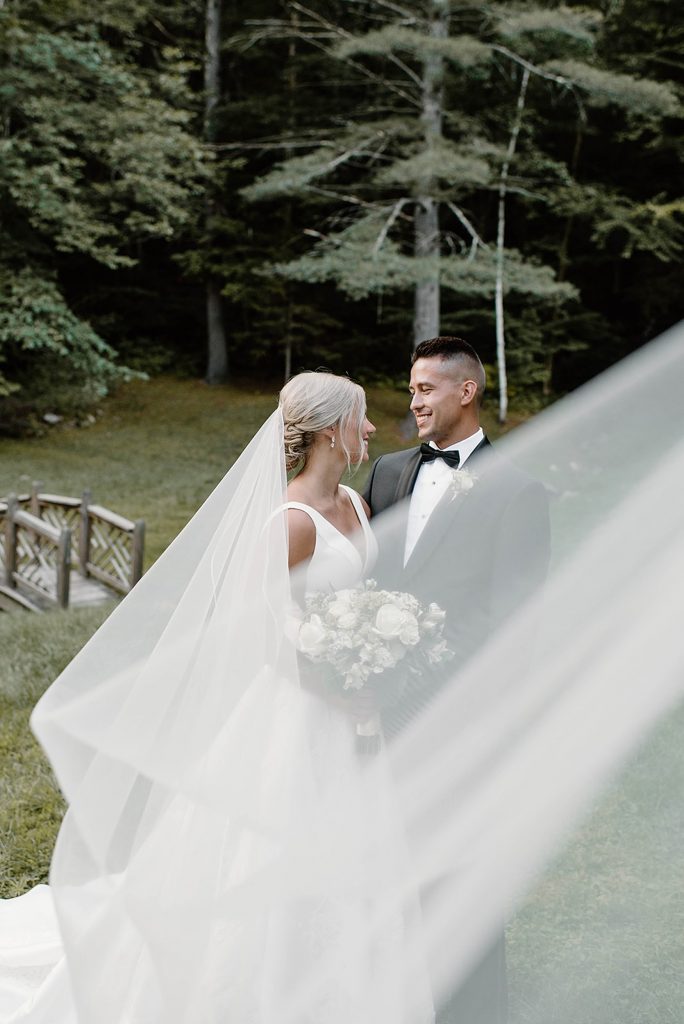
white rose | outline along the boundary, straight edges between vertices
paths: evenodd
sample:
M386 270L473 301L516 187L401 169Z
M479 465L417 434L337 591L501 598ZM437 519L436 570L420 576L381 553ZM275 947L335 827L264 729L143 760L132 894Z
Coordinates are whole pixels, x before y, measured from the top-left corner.
M298 638L298 647L304 653L312 657L323 653L326 647L327 633L320 616L314 614L310 616L309 620L300 626Z
M403 618L405 613L399 608L393 604L388 603L381 606L376 614L375 621L375 628L379 635L386 639L398 637L401 631Z
M378 634L385 639L399 639L403 645L413 645L419 642L419 629L417 619L412 613L390 604L385 604L377 612L375 622L375 628Z
M327 612L333 619L338 619L350 612L352 608L352 591L348 590L342 590L336 595L335 600L328 605Z

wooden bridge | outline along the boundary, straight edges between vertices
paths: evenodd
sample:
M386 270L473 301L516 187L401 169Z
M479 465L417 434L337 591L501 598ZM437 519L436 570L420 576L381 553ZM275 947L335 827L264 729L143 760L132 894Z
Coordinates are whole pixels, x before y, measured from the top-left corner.
M0 502L0 611L19 610L43 611L52 607L73 607L99 603L129 591L142 575L145 524L143 520L131 521L91 501L91 492L85 491L80 499L46 493L36 483L30 495L10 496Z

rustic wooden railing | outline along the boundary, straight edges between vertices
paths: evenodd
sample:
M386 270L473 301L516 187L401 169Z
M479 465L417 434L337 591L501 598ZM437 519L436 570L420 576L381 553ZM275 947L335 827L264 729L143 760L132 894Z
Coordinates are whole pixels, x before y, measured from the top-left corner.
M69 602L71 547L71 531L65 526L60 528L47 522L20 507L17 497L11 495L4 507L5 530L2 557L4 565L3 588L11 592L15 590L19 582L30 594L61 607L67 607Z
M40 484L35 484L31 494L0 501L0 537L0 582L6 597L18 597L18 586L39 597L45 603L66 607L69 602L69 580L71 567L83 577L89 577L120 593L127 593L142 575L145 525L143 520L133 521L91 502L91 493L85 490L81 499L42 492Z

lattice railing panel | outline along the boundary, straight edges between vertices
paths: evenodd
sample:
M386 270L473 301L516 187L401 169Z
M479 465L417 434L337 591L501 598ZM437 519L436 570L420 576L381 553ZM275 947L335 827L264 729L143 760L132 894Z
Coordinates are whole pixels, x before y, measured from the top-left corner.
M79 562L79 547L81 524L81 514L79 506L74 508L40 502L39 513L41 519L61 531L65 526L70 528L72 537L71 548L71 564L77 566Z
M47 538L39 536L30 529L17 525L16 552L16 575L40 591L47 597L55 600L57 581L57 574L59 559L59 552L54 542Z
M132 570L132 535L123 532L117 527L98 519L93 516L90 522L90 537L89 568L94 567L107 576L113 584L128 591Z

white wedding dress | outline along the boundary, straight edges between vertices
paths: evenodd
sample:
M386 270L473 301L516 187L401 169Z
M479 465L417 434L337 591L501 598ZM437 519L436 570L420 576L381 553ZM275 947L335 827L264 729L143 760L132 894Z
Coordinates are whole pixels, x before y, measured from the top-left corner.
M138 966L127 959L126 931L108 949L118 951L116 961L90 968L102 972L103 986L111 986L111 975L120 967L123 975L117 1015L92 1007L75 1013L68 971L85 969L79 964L65 964L49 886L38 886L26 895L0 903L0 1024L95 1024L112 1019L119 1024L229 1024L372 1024L382 1018L401 1024L429 1024L434 1018L429 981L422 955L420 915L416 896L409 893L402 908L382 902L382 893L407 877L407 855L384 752L368 757L355 747L355 719L334 703L267 668L244 692L201 769L209 790L223 779L245 779L251 802L240 816L239 795L231 794L234 822L201 821L202 849L177 851L179 834L196 808L180 793L172 800L121 877L109 880L136 920L143 913L140 893L150 893L146 933L179 931L178 944L188 943L188 984L193 989L192 1005L184 1007L183 974L171 982L178 987L178 1009L171 1008L156 982L148 942L141 946ZM287 505L308 512L316 528L316 549L306 568L306 590L320 592L352 586L367 575L376 558L376 543L358 494L346 488L362 527L351 541L315 510L295 502ZM193 884L183 872L189 860L214 881L211 934L195 963L191 947L195 915L202 917L200 885L196 910L191 907ZM149 880L163 869L173 888L188 884L178 921L167 918L168 908L157 911ZM333 875L329 875L325 857L328 843L336 843ZM98 916L106 922L108 912L94 888ZM304 866L289 876L285 869L293 862ZM349 836L349 848L341 852L338 844ZM215 828L215 843L206 843ZM199 774L192 786L203 786Z

